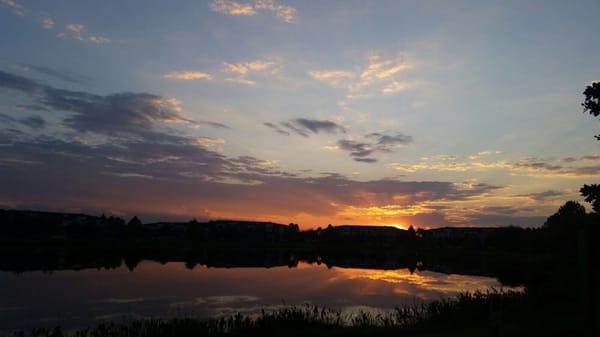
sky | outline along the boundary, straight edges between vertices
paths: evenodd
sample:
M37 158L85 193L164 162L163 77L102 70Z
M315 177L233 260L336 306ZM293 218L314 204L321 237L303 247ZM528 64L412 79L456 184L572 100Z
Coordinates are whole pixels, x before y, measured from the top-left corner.
M599 182L600 154L595 139L599 122L582 112L583 89L600 77L600 46L597 42L599 1L293 1L271 0L149 1L48 1L0 0L0 207L141 217L143 221L205 219L236 219L299 223L302 229L345 224L412 226L427 228L447 226L539 226L567 200L582 200L578 192L582 184Z

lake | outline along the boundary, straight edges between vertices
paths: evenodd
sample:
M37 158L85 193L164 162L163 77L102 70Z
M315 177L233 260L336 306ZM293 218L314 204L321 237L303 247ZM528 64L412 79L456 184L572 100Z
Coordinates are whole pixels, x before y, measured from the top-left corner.
M454 295L460 292L503 287L497 279L490 277L441 273L424 270L394 269L387 270L359 268L329 267L324 264L301 262L294 266L217 268L198 265L192 267L182 262L162 263L144 260L137 264L133 270L122 265L112 269L97 269L65 270L49 272L33 271L18 273L7 271L0 272L0 330L25 329L36 327L51 327L59 325L65 328L85 327L107 320L122 320L144 317L170 317L188 315L204 318L240 313L251 314L288 305L311 304L338 308L348 314L362 310L392 310L395 306L433 300Z

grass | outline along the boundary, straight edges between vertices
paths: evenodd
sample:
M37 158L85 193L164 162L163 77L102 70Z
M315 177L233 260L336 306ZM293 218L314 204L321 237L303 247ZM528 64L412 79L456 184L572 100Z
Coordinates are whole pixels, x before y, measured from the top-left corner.
M13 332L10 337L159 337L168 336L178 337L195 336L284 336L288 337L303 336L542 336L581 335L576 318L565 316L552 316L552 303L546 300L538 301L526 292L496 290L492 289L486 292L464 293L456 297L418 305L400 307L391 312L383 314L375 314L368 312L360 312L350 315L343 315L340 310L310 306L296 306L270 311L265 311L254 317L237 315L216 319L202 320L190 317L184 317L167 320L154 319L138 320L125 323L104 323L92 328L71 332L64 332L58 327L54 329L38 329L30 331Z

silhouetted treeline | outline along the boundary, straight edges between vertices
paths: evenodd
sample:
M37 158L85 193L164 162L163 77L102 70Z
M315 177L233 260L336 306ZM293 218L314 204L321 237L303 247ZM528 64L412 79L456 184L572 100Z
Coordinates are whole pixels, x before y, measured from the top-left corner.
M220 220L201 223L194 220L187 222L171 222L143 223L136 215L128 222L119 217L93 216L81 214L12 210L0 210L0 237L28 238L32 239L49 238L92 238L96 239L107 238L117 239L144 238L172 238L196 240L209 240L242 238L256 240L286 240L295 239L300 231L297 224L284 225L268 222L234 221Z
M451 227L431 229L407 230L383 226L328 226L323 229L300 231L297 224L286 225L268 222L233 221L223 220L204 222L199 221L144 223L136 216L127 222L119 217L95 216L76 214L10 210L0 210L0 239L8 240L15 239L23 245L28 241L57 241L64 240L69 243L88 240L100 241L104 240L123 241L126 245L137 246L144 242L170 241L177 240L189 245L223 243L232 244L247 242L284 244L307 248L317 246L353 249L360 247L364 249L397 250L413 253L437 251L445 249L480 251L500 251L514 253L553 254L560 251L566 254L575 253L583 235L586 240L595 240L600 222L598 213L587 213L581 204L570 201L563 206L539 228L503 227L488 228L466 227ZM155 244L152 249L157 249Z

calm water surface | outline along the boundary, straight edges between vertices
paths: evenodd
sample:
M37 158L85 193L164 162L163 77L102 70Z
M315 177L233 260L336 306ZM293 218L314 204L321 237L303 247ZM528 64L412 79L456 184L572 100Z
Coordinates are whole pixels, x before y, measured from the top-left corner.
M0 330L24 329L43 326L84 327L106 320L121 320L142 317L168 317L186 315L201 317L215 317L239 312L253 314L264 308L276 308L283 305L308 303L337 308L350 312L360 310L389 310L399 305L442 298L464 291L483 290L492 287L502 287L495 278L417 271L411 273L408 269L388 270L358 269L333 267L329 268L324 265L301 263L295 268L284 267L264 268L212 268L197 266L191 270L186 268L184 263L165 263L143 261L131 272L125 267L108 270L59 271L50 273L38 272L28 272L20 274L9 272L0 272Z

